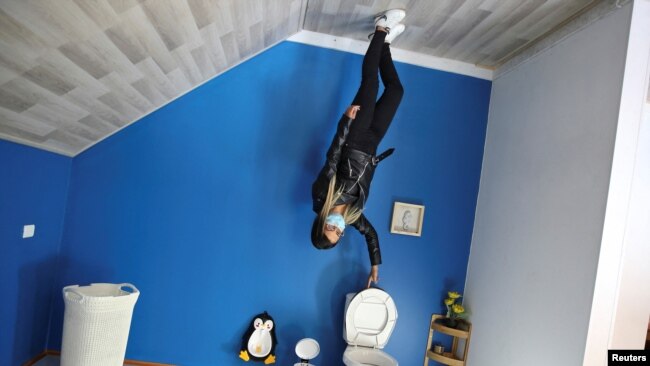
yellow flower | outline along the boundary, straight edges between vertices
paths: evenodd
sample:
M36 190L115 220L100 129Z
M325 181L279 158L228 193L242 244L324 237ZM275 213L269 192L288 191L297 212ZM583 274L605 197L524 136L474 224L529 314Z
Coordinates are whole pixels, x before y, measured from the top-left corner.
M448 294L449 298L453 299L457 299L461 297L462 295L457 292L452 291L448 292Z
M453 304L455 300L451 298L448 298L444 300L445 305L449 306Z
M459 304L453 304L452 307L452 311L457 314L461 314L465 312L465 310L463 306Z

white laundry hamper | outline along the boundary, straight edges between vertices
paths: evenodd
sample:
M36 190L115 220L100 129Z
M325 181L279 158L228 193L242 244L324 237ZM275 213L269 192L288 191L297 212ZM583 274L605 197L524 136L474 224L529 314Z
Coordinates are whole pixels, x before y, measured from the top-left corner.
M61 366L119 366L123 365L134 306L139 296L139 290L131 284L125 283L120 284L98 283L87 286L67 286L63 288L63 295L65 307L61 357Z

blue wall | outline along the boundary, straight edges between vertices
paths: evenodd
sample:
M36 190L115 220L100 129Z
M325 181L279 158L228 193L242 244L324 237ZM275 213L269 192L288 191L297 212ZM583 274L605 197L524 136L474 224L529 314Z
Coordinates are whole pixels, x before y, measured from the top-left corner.
M320 365L338 365L346 345L341 336L345 293L362 289L370 266L363 237L351 230L335 250L315 251L308 238L312 219L310 185L321 165L339 117L354 96L360 76L361 56L286 42L241 65L153 113L74 159L61 258L61 277L57 286L95 282L133 282L143 292L135 309L127 358L190 365L236 365L241 337L253 315L266 310L276 319L278 338L278 364L285 365L297 362L292 349L301 337L313 337L321 343L322 354L314 362ZM386 350L406 366L421 363L430 314L439 310L444 291L450 289L463 290L480 174L491 82L402 64L397 65L406 91L403 103L381 147L396 146L397 152L378 167L366 213L379 231L384 262L380 269L380 285L395 298L401 318ZM389 223L394 200L426 205L425 221L422 238L389 234ZM63 306L61 298L56 296L49 348L60 348Z
M63 156L0 140L0 325L0 365L19 365L43 351L46 344L52 299L58 293L53 286L57 267L57 260L62 232L70 169L72 159ZM22 239L23 225L36 224L35 237Z

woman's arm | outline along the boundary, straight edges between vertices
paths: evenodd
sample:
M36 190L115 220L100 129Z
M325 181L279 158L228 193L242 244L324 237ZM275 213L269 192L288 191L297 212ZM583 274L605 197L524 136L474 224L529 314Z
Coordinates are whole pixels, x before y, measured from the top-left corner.
M376 283L375 284L379 281L378 272L379 267L378 265L374 265L371 267L371 271L368 277L368 281L367 286L366 288L370 288L372 282Z
M365 238L368 249L369 256L371 265L378 265L382 263L381 254L380 252L378 236L376 231L368 219L362 214L357 221L352 224Z
M378 267L382 262L377 232L372 225L367 219L365 215L361 215L359 219L352 224L365 238L368 249L369 256L372 267L368 280L368 288L372 282L378 282Z
M337 168L340 159L342 147L346 140L352 121L356 118L356 114L360 107L361 106L349 106L345 113L338 122L337 131L329 148L326 155L326 175L329 180L336 172Z

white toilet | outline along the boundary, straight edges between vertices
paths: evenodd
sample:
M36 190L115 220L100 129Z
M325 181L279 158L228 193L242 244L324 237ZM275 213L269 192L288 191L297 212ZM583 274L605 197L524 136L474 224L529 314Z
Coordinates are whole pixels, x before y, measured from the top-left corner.
M348 366L398 366L398 361L382 350L388 341L394 328L398 316L396 307L390 295L380 289L370 288L355 294L348 294L346 298L344 327L343 336L348 345L343 355L343 363Z

